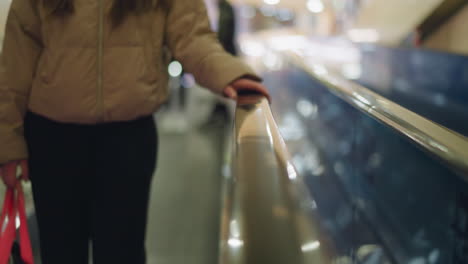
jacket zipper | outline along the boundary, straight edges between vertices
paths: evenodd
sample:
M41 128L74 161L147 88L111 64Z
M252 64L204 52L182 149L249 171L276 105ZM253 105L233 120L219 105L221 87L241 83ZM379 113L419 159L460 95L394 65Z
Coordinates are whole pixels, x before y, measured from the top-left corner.
M103 33L104 35L103 28L103 0L99 0L99 18L98 41L98 67L97 92L97 96L98 118L100 122L104 121L104 117L103 94L103 40Z

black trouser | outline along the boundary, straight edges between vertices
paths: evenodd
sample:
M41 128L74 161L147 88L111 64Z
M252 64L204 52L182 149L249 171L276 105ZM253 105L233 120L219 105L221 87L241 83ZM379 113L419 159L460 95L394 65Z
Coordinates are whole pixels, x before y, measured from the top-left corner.
M145 245L144 247L147 218L147 213L151 179L156 165L157 137L154 120L151 116L134 121L94 125L79 125L58 123L28 112L25 121L25 134L30 154L29 163L40 236L42 260L42 264L81 264L88 263L88 244L93 241L93 264L142 264L146 262Z

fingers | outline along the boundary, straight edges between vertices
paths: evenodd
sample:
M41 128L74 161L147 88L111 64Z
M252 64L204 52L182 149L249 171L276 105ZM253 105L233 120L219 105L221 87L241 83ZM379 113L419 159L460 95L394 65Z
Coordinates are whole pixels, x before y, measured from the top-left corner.
M21 168L21 179L27 181L29 180L29 169L27 160L23 160L19 161L16 161L5 164L4 166L0 168L0 176L2 179L5 185L9 188L15 188L19 181L18 180L17 174L18 168Z
M5 185L9 188L15 188L18 181L18 180L16 176L16 171L18 164L18 162L12 162L5 165L1 168L2 173L2 179Z
M247 79L240 79L232 83L233 88L237 91L247 90L249 91L253 91L261 94L265 96L271 103L271 97L267 89L264 85L259 82L253 80Z
M29 181L29 170L28 161L26 160L22 160L20 163L21 168L22 172L21 178L25 181Z
M259 89L262 84L256 81L248 79L242 78L233 82L232 85L233 86L237 89Z
M237 91L233 88L235 87L229 86L227 86L224 91L224 94L225 96L234 100L237 100Z

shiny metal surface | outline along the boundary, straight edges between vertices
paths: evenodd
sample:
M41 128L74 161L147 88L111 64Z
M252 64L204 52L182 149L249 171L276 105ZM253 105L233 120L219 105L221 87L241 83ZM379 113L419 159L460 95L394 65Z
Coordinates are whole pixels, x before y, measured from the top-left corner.
M332 92L361 111L371 116L393 128L410 139L421 147L446 163L449 167L453 169L466 181L468 181L468 138L451 130L429 120L381 96L362 86L350 81L346 80L338 75L328 71L321 65L315 65L307 64L303 58L293 53L288 53L289 57L293 62L329 88Z
M465 119L468 115L468 79L466 74L468 70L468 57L422 49L408 49L383 47L375 45L356 45L355 48L360 57L354 64L359 74L350 77L358 83L394 102L426 118L444 126L463 135L468 137L468 123Z
M293 165L285 144L279 132L266 99L260 96L243 96L239 100L236 112L233 142L232 169L232 174L228 181L222 216L221 245L219 264L251 264L266 263L273 264L332 263L334 249L318 216L316 203Z

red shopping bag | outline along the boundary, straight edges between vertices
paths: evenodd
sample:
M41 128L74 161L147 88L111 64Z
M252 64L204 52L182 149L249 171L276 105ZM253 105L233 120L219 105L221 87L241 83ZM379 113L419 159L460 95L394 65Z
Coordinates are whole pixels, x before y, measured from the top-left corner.
M20 255L23 264L33 264L33 256L27 223L27 219L25 211L25 203L24 196L21 184L18 184L15 189L8 189L6 193L2 211L0 218L0 264L7 264L11 256L13 245L17 237L16 226L16 219L19 218L19 235Z

